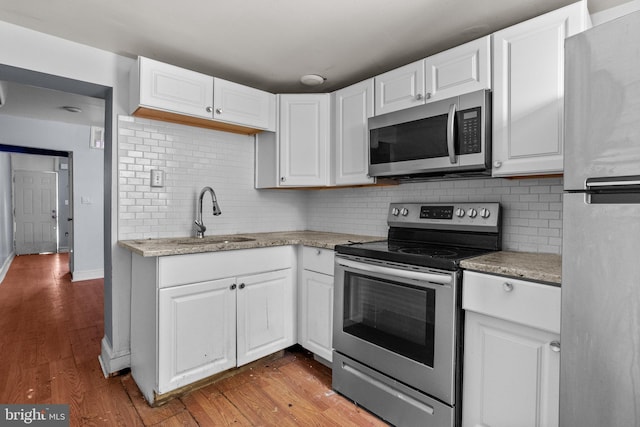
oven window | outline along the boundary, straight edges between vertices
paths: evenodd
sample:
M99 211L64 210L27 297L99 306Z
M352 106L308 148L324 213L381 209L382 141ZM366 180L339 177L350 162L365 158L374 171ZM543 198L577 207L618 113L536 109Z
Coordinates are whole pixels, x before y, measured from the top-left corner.
M448 115L444 114L410 122L370 130L370 160L372 164L383 164L395 162L444 157L448 156L447 139L447 123Z
M347 272L345 274L343 331L347 333L429 366L433 367L434 352L435 312L435 290L414 287Z

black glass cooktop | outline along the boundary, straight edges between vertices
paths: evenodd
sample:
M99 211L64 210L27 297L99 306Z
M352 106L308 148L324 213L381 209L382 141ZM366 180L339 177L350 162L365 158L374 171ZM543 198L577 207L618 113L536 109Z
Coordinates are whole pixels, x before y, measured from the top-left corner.
M357 243L346 245L339 245L335 248L337 253L381 260L449 270L455 270L459 268L460 261L464 259L494 252L494 249L475 248L416 242L399 242L386 240L363 243Z

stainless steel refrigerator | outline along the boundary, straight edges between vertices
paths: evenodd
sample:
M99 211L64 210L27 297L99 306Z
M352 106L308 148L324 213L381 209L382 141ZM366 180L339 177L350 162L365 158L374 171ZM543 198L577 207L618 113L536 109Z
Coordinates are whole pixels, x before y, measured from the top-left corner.
M566 40L565 85L565 156L563 211L563 255L560 396L560 427L625 427L640 426L640 11L593 28Z

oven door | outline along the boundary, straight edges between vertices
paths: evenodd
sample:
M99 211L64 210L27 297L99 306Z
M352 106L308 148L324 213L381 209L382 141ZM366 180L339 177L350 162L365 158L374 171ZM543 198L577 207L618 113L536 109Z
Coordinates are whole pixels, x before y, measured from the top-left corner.
M456 325L457 310L456 305L456 273L410 266L404 268L399 264L369 262L345 256L337 256L335 270L334 315L333 345L336 351L401 382L451 405L455 405Z

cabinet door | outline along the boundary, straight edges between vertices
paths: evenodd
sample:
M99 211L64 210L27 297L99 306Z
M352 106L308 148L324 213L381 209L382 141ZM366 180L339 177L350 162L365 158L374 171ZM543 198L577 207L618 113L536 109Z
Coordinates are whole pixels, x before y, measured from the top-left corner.
M280 96L280 116L279 139L280 163L280 186L324 186L328 184L329 172L329 148L330 94L288 94Z
M475 91L491 88L491 36L487 36L459 46L429 57L425 59L425 72L426 80L425 97L428 102L439 100Z
M275 95L270 93L214 77L214 119L231 123L239 124L244 126L261 129L275 130Z
M139 57L140 100L141 105L182 114L206 118L213 118L213 77L146 58Z
M505 29L494 34L493 143L493 176L510 176L561 173L563 169L564 39L585 29L587 25L585 3L579 2Z
M472 312L466 312L463 390L463 427L489 426L494 427L557 427L559 422L559 351L559 335Z
M374 80L370 79L334 92L335 119L335 185L352 185L373 183L374 179L368 176L369 143L368 118L373 116L374 110Z
M213 281L164 288L159 290L158 336L158 393L165 393L216 373L236 366L235 323L236 292L231 288L235 283L235 279L222 279Z
M237 294L237 361L240 366L285 348L295 343L295 314L293 281L291 269L275 271L237 278L238 287Z
M304 347L328 361L332 360L333 295L334 281L333 276L318 273L304 269L302 276L302 282L300 290L299 325L300 344Z
M390 71L375 77L375 115L379 115L419 105L424 104L424 89L425 81L424 60L421 60Z

